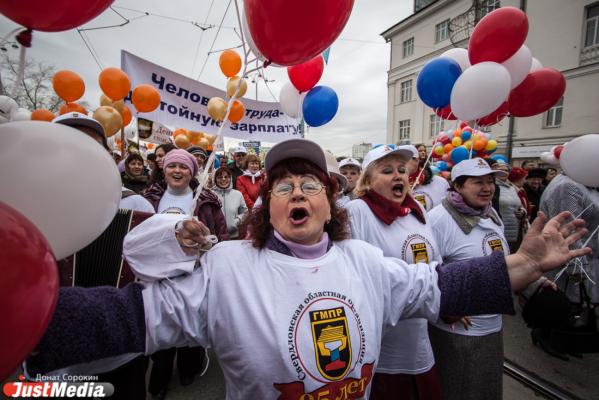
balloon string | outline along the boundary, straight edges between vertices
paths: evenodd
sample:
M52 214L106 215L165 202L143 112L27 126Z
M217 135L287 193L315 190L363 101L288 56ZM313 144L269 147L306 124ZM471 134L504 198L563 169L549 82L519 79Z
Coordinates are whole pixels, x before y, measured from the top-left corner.
M9 32L6 36L1 39L0 44L2 44L3 45L8 43L8 40L10 37L18 32L24 28L21 27L19 27Z
M212 152L205 165L204 169L199 177L199 185L196 190L189 212L189 215L193 216L200 196L208 180L210 170L214 164L216 156L216 148L224 142L224 137L222 132L227 123L232 106L239 92L242 83L243 77L245 77L247 69L248 53L245 49L245 41L243 36L241 20L237 0L235 0L235 4L238 22L241 32L244 49L244 65L241 77L238 81L234 94L228 99L226 112L217 132L216 138L213 144L214 147Z

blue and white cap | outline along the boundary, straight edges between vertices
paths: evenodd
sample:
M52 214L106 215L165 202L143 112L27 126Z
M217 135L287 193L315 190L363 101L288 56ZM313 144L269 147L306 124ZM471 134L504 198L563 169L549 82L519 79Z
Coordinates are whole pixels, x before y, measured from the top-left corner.
M409 161L412 157L412 151L402 146L397 147L393 145L383 145L375 148L369 151L366 155L361 166L364 171L369 165L377 160L392 154L396 154L400 156L405 162Z
M488 163L484 159L480 158L471 158L473 159L464 160L453 166L451 173L451 178L453 182L456 179L461 176L472 176L476 177L481 176L492 174L498 175L507 176L506 172L499 170L495 170L491 169Z

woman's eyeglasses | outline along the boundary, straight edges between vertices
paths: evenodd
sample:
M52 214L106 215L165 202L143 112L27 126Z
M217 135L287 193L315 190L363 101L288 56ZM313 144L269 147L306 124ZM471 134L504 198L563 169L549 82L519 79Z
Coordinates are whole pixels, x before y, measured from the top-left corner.
M308 196L314 196L320 194L324 188L323 184L316 182L302 182L299 187L302 193ZM274 196L279 197L289 197L293 192L296 186L289 183L279 183L270 191Z

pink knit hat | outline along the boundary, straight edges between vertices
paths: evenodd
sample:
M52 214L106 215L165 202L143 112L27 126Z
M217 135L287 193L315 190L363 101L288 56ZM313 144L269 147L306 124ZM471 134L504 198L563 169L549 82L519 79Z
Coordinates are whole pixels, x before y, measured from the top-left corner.
M175 149L167 153L162 160L164 168L171 163L180 163L187 166L191 171L193 176L195 176L198 170L198 165L196 160L194 156L189 153L185 150L181 149Z

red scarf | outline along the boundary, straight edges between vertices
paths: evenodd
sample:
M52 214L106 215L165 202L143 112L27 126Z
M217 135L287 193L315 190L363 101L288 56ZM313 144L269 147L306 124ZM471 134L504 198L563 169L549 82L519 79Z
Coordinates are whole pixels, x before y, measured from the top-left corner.
M422 209L418 203L412 198L410 194L407 194L402 204L400 205L393 201L389 200L372 190L369 190L361 199L366 202L366 203L374 214L378 218L386 224L391 225L396 218L405 216L412 212L417 219L423 224L426 224Z

